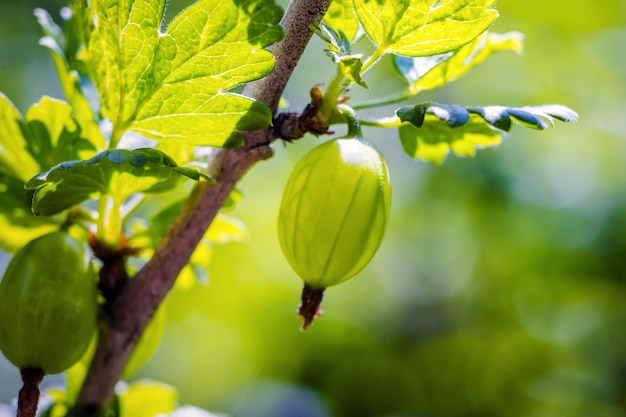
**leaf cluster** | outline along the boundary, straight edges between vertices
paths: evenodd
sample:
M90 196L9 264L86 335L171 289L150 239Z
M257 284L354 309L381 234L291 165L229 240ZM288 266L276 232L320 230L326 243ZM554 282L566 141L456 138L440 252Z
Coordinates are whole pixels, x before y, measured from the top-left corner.
M329 116L334 110L333 103L345 93L351 84L368 87L363 78L364 73L382 58L390 56L394 67L405 82L405 89L387 97L377 97L365 102L351 104L357 110L404 102L424 91L436 89L461 77L495 53L502 51L522 52L523 46L523 35L517 32L498 34L488 30L498 15L492 0L472 1L443 1L411 0L391 2L381 2L372 0L334 1L325 19L315 31L328 47L327 52L337 66L337 74L328 86L320 112L326 113L325 119L341 122L341 117ZM510 130L512 119L524 126L541 129L551 126L553 118L562 121L574 121L578 118L575 112L561 105L548 105L515 109L497 105L466 107L426 102L397 109L395 116L384 116L377 118L361 118L360 124L386 128L399 128L399 135L402 146L408 156L440 165L450 151L459 156L474 156L478 148L498 146L502 141L502 134ZM374 52L364 61L363 55L352 52L365 35L374 46ZM348 98L339 99L345 104Z

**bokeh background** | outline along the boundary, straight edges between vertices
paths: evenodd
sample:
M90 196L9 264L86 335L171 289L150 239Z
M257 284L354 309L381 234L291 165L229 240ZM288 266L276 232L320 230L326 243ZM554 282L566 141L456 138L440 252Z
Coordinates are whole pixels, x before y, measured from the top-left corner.
M154 357L132 379L152 378L177 387L181 402L236 417L589 417L626 417L626 1L501 0L494 32L521 31L526 35L524 56L501 52L453 84L415 98L470 105L500 104L514 106L561 102L580 112L580 122L539 132L516 127L500 148L483 150L473 159L450 157L439 167L406 158L394 131L365 130L366 137L382 151L390 167L393 189L392 213L385 241L372 263L355 279L327 291L323 315L307 332L300 332L296 314L301 284L282 257L274 231L281 190L292 167L303 154L321 140L309 137L287 146L276 144L276 157L255 167L239 187L245 196L231 214L246 222L249 236L246 241L214 247L207 286L172 293L167 300L168 321L163 342ZM39 33L31 10L42 6L57 17L62 1L0 1L0 6L0 88L23 112L43 94L62 97L47 50L37 45ZM318 41L313 42L284 95L295 111L305 106L310 86L328 81L332 71ZM400 78L384 63L365 77L374 94L384 94L401 84ZM18 373L2 358L0 362L0 402L11 403L18 390ZM170 17L189 2L171 1L168 11ZM62 383L61 376L47 379L46 386Z

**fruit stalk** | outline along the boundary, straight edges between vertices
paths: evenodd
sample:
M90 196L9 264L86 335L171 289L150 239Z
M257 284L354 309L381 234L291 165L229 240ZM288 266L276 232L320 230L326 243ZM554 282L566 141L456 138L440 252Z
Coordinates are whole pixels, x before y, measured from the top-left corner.
M18 404L17 417L35 417L36 415L40 393L39 388L39 384L42 380L44 376L44 371L40 369L30 368L22 368L20 371L23 382L23 385L18 394Z
M301 303L299 307L298 314L303 321L303 323L300 330L303 331L312 324L313 320L319 316L322 312L321 309L321 305L325 288L319 289L314 288L307 284L305 284L301 295Z

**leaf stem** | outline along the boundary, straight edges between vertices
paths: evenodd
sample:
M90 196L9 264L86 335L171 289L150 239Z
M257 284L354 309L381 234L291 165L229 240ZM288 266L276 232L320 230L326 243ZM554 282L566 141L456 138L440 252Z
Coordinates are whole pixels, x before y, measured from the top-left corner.
M127 127L125 126L121 126L114 124L109 143L108 149L116 149L118 145L121 138L127 129Z
M368 70L377 62L383 57L386 52L385 49L379 46L375 51L363 64L360 74L362 75Z
M360 124L364 126L371 126L381 128L395 128L400 127L402 123L400 119L396 116L393 116L385 118L370 120L364 119L360 119Z
M377 98L359 103L353 104L352 107L356 110L360 110L375 107L377 107L394 104L404 101L411 98L415 95L408 89L403 92L397 95L393 95Z
M344 104L336 106L338 110L345 119L347 123L348 127L348 131L345 137L348 138L358 138L362 139L363 135L362 134L360 122L355 112L351 107Z
M345 81L346 79L338 68L336 75L331 80L327 87L320 105L317 112L318 117L327 127L337 109L337 102L340 96L348 85Z
M121 215L121 206L117 203L116 199L108 195L102 195L99 200L98 205L98 216L96 233L96 237L98 241L112 248L118 248L122 242L123 227Z

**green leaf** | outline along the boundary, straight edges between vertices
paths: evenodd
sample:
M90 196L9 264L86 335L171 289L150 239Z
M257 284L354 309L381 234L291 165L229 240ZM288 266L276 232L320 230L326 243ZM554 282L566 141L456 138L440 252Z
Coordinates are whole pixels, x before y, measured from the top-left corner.
M158 382L146 380L142 380L131 384L125 391L121 393L119 398L120 404L120 415L124 416L143 417L151 417L168 414L176 409L178 396L176 389L168 385Z
M202 0L192 5L177 16L164 33L160 31L165 1L143 0L132 2L106 1L92 2L96 25L89 42L89 54L95 70L93 75L101 100L103 114L113 122L114 130L130 129L152 139L184 141L189 144L215 146L236 146L242 143L244 137L237 131L258 129L268 126L271 121L271 113L265 105L248 98L225 91L238 85L263 77L274 68L274 58L264 48L282 38L282 30L277 24L283 12L274 3L263 0Z
M324 17L323 22L330 27L337 33L342 33L346 39L350 42L354 41L358 32L359 24L355 13L353 0L333 0L330 5L328 11Z
M248 231L245 225L238 219L222 213L234 206L242 197L239 191L233 189L228 199L205 233L200 243L196 248L187 264L180 273L176 281L176 289L186 291L200 284L206 284L208 280L208 269L212 256L213 246L246 240L248 236ZM141 256L146 262L152 255L153 251L158 245L176 217L188 197L180 197L176 202L163 208L150 218L148 223L145 218L135 218L130 223L130 246L142 248Z
M423 103L413 106L406 106L396 111L397 116L403 123L399 129L399 135L404 150L410 157L437 164L441 164L449 152L462 156L473 157L478 149L500 145L502 131L509 131L513 121L530 128L544 129L553 125L555 119L566 122L575 122L579 116L573 110L561 105L549 105L515 108L500 106L470 107L466 108L455 105L446 105L435 103Z
M379 51L414 57L434 55L452 51L470 42L490 27L498 15L497 10L490 8L495 4L495 0L394 0L390 1L372 0L354 0L357 16L366 33L378 47Z
M105 145L105 139L100 130L93 111L81 88L81 78L78 72L71 67L67 51L70 47L62 30L44 9L35 9L35 15L44 35L39 43L50 50L58 77L65 96L72 108L73 116L81 128L82 136L91 142L93 149L103 149ZM67 24L71 27L78 26L71 20ZM70 19L76 19L73 14ZM77 63L76 58L71 61Z
M337 32L331 27L322 22L319 26L312 26L311 29L326 43L329 48L325 50L332 59L334 63L338 65L338 71L348 80L365 88L369 88L360 75L363 64L361 59L363 54L352 54L350 41L343 32Z
M180 167L167 155L155 149L145 148L134 150L111 150L103 152L86 161L75 161L59 164L48 171L33 178L26 184L26 189L36 189L31 210L37 215L52 215L84 201L95 198L99 195L110 196L119 206L131 195L138 192L153 193L165 191L175 186L181 175L197 181L201 179L212 181L209 177L193 169Z
M10 100L6 96L0 92L0 172L19 179L25 182L31 177L40 171L39 165L28 150L29 144L24 136L26 128L21 115Z
M410 85L409 90L412 96L422 91L435 89L463 76L472 68L486 60L490 56L498 51L511 50L521 54L523 47L523 35L518 32L510 32L505 34L489 33L483 34L468 44L455 51L427 57L418 57L414 58L401 56L394 56L394 64L397 69Z
M564 122L574 122L578 120L578 114L571 109L565 106L557 104L547 104L549 105L531 106L526 106L518 108L513 108L501 106L467 107L467 110L471 113L480 115L486 122L495 127L507 131L512 127L511 119L512 120L523 126L540 130L554 126L554 119Z
M428 114L425 118L423 126L419 128L412 124L403 124L399 129L399 135L405 153L411 157L440 165L450 151L459 156L473 157L477 149L492 146L498 146L501 142L501 133L490 127L478 116L471 116L464 125L451 129L450 125L433 115Z
M72 110L68 104L59 100L44 96L40 101L29 108L24 119L10 101L0 93L0 172L10 175L25 182L39 172L46 170L62 161L88 157L94 153L93 144L82 138L80 129L72 116Z
M49 233L59 228L58 223L49 218L39 218L32 215L31 208L32 192L24 192L24 182L4 174L0 174L0 224L0 249L9 253L13 253L33 239L44 234Z
M30 107L25 114L26 134L29 144L29 151L40 165L40 171L46 170L63 161L88 158L95 154L94 144L83 137L80 128L73 117L72 109L66 102L44 96L41 100Z

